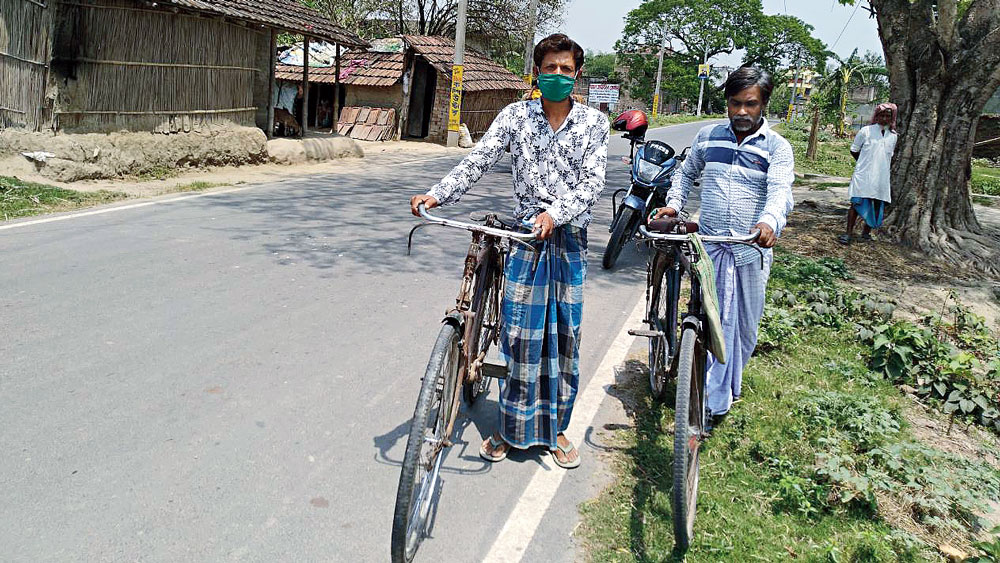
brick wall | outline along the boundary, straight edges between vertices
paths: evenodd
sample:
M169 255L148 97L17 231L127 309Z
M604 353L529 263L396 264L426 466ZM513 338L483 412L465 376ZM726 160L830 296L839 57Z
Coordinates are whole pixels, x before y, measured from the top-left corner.
M451 77L439 72L437 75L437 81L433 106L429 123L427 140L432 142L443 143L447 142L447 131L449 112L448 104L449 104L451 84Z

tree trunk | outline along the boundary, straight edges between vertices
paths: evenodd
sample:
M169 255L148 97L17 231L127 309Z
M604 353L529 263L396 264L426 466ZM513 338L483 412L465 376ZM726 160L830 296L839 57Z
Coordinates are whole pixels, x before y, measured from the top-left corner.
M820 120L820 109L818 103L813 109L813 116L807 150L807 158L815 161L818 147L818 132Z
M891 167L892 203L885 225L902 243L918 248L930 255L1000 275L1000 235L986 232L976 217L969 190L975 129L985 104L1000 84L1000 0L974 0L960 21L945 22L956 0L869 0L877 13L880 33L890 74L891 98L898 106L898 140ZM935 24L935 7L947 3L941 10L941 25Z

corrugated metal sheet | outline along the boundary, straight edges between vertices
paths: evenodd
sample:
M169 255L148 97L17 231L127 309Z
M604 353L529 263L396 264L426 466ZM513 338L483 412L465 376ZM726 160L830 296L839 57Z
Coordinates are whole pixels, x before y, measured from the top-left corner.
M321 39L352 47L368 47L367 42L347 30L336 25L317 11L302 4L296 0L166 0L163 4L171 4L199 11L224 15Z

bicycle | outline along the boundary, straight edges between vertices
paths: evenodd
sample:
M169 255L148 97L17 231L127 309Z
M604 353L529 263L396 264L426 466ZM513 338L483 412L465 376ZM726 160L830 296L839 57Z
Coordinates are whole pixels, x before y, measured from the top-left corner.
M676 550L686 552L693 536L699 474L699 447L707 437L705 430L705 392L707 355L710 349L719 350L711 339L709 313L705 306L700 268L714 268L711 260L701 254L689 234L698 232L698 224L677 218L655 220L639 227L641 242L650 244L653 251L648 261L646 290L648 330L630 330L628 334L649 338L649 374L651 391L655 398L662 401L666 398L669 380L676 379L672 506ZM755 231L749 235L738 237L714 236L699 236L701 242L749 245L761 252L754 244L761 232ZM690 293L686 313L680 318L680 292L683 275L690 279ZM707 260L707 264L698 267L701 260Z
M427 524L436 491L445 448L450 448L461 397L470 407L488 390L489 380L507 378L506 367L487 363L485 356L500 337L505 259L513 242L535 249L527 242L535 238L534 233L520 233L520 222L492 213L472 213L469 218L480 225L432 216L421 204L418 211L427 222L414 227L409 234L407 252L411 251L414 232L426 226L443 226L471 231L472 238L464 265L463 276L455 306L447 312L427 366L412 419L396 497L391 540L391 558L394 563L411 562L428 530Z

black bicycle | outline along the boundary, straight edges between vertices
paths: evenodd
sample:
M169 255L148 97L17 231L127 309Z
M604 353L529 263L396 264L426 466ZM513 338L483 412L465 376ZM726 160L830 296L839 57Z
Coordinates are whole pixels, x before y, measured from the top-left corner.
M699 474L699 448L705 438L706 395L705 391L707 354L717 343L710 342L708 311L705 306L699 261L709 260L703 267L715 268L709 259L703 258L689 234L698 232L698 224L675 218L657 219L639 227L641 242L650 244L652 251L647 265L646 318L647 330L629 330L630 334L649 338L649 377L652 394L658 401L666 398L669 380L676 380L672 506L676 550L686 552L693 536ZM759 230L743 237L701 236L701 242L753 245L759 237ZM680 316L680 298L682 279L686 274L691 284L686 314Z
M451 446L461 398L470 406L487 392L490 378L506 378L506 367L485 362L490 348L498 342L501 328L501 308L504 284L504 266L511 244L523 244L534 250L526 241L534 240L534 233L524 233L516 220L491 213L474 212L470 216L473 224L432 216L422 204L418 211L426 221L411 230L408 242L408 254L414 232L423 227L436 225L466 230L473 234L464 264L462 282L453 308L446 313L423 378L408 437L397 491L391 537L391 562L410 563L427 533L434 500L438 490L440 471L446 448Z

